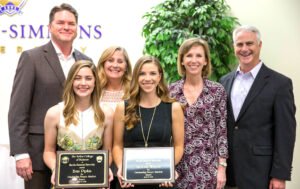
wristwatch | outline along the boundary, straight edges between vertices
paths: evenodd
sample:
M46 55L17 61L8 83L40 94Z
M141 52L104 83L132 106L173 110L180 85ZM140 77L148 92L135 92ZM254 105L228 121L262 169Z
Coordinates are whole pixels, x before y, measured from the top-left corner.
M227 163L225 162L219 162L219 165L225 167L226 168L227 167Z

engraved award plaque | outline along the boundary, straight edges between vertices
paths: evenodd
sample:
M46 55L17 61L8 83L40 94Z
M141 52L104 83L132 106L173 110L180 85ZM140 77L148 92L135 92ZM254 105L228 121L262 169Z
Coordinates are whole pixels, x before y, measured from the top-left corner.
M102 150L97 150L93 151L57 151L56 170L56 177L55 188L91 188L108 187L109 183L108 178L108 171L109 167L108 156L108 151Z
M169 182L174 182L175 180L174 176L175 172L174 167L174 147L152 147L142 148L124 148L123 167L123 175L125 179L125 182L135 184L146 184L161 183L166 181Z

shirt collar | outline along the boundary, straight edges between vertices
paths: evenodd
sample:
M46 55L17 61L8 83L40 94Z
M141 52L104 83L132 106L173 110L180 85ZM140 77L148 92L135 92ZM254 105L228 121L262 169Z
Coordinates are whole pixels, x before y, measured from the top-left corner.
M252 77L255 78L256 78L257 75L261 67L263 62L261 60L255 67L251 69L248 73L251 74ZM241 73L244 73L240 70L240 66L238 66L237 71L236 69L235 76L236 76Z
M55 50L57 54L60 59L65 59L64 56L59 47L52 41L51 40L52 45L53 45ZM67 56L69 57L65 58L68 59L73 56L73 54L75 49L74 49L72 45L72 49L70 55Z

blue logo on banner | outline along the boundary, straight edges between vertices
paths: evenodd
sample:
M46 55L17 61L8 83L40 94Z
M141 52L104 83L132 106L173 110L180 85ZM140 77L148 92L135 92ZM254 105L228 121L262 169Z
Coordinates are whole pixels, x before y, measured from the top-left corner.
M10 16L11 16L18 13L18 14L22 13L21 10L21 8L25 5L26 1L27 0L0 0L0 15L4 14L4 13Z

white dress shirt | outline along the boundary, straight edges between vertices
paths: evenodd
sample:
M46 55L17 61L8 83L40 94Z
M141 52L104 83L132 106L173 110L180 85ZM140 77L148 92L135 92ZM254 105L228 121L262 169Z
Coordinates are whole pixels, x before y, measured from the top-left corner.
M235 120L237 120L239 114L245 100L246 96L247 96L252 85L262 65L262 62L258 63L253 69L246 73L243 73L240 69L240 67L238 67L236 73L231 92L231 100L234 116Z
M71 52L66 58L64 55L54 42L52 42L52 43L54 47L60 62L62 68L65 76L67 78L68 73L71 67L75 62L75 59L73 55L74 50L73 46Z

